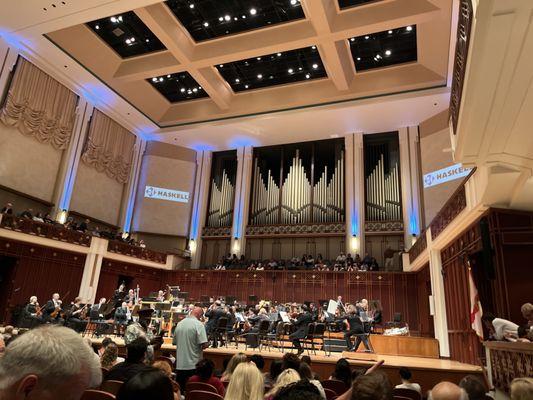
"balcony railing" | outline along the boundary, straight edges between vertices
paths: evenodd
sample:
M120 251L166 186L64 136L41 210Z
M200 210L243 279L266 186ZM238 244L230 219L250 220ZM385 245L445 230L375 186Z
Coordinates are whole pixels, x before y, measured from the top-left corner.
M162 264L165 264L167 255L164 253L159 252L145 248L128 244L117 240L110 240L108 246L108 251L114 253L154 262Z
M492 385L496 388L509 393L510 385L513 379L521 377L529 377L533 376L533 347L531 343L509 342L493 341L495 342L484 342L484 345L487 350L487 360L489 368L489 374Z
M412 262L427 248L427 245L426 230L422 231L420 235L416 241L409 250L408 253L409 257L409 261Z
M28 234L49 239L55 240L88 247L90 246L92 236L89 234L73 230L65 229L62 225L53 223L44 223L32 220L32 219L21 218L11 215L6 214L2 216L0 227L14 231Z
M454 193L435 217L430 224L431 234L433 240L439 236L442 232L467 206L466 199L466 194L464 182L455 193Z

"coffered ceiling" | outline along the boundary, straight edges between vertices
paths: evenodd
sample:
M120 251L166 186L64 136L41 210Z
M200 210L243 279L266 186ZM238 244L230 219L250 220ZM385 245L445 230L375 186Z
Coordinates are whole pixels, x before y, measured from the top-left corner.
M116 13L105 13L94 19L45 33L49 40L161 128L311 106L444 86L447 80L452 0L260 0L170 0Z

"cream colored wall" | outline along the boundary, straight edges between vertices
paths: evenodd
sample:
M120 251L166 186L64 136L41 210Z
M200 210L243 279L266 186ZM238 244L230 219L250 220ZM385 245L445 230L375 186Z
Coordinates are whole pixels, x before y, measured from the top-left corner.
M41 143L32 137L21 134L17 128L7 126L0 122L0 184L18 191L52 203L59 168L64 152L53 148L50 144Z
M70 210L95 218L114 225L119 225L119 218L122 198L124 190L124 185L102 173L98 172L95 168L88 166L80 160L70 206Z
M134 212L134 231L184 237L188 234L193 195L196 165L195 156L195 151L158 142L149 142L143 159ZM144 193L146 185L175 190L190 192L189 203L182 203L165 200L144 198Z
M452 157L449 127L426 136L422 136L420 140L422 173L424 174L456 164ZM427 226L462 182L464 178L460 178L442 184L423 189L425 218Z

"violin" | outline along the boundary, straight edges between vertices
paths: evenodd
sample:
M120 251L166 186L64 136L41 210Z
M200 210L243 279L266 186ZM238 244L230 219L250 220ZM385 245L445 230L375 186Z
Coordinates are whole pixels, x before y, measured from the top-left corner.
M64 313L61 306L62 305L62 301L60 300L58 300L59 306L57 306L53 312L50 315L51 318L54 319L59 315L63 318L64 317ZM65 296L66 299L69 296L70 292L71 291L68 291Z
M40 307L38 302L35 303L36 311L36 316L42 316L42 310L44 307L45 306L41 307Z

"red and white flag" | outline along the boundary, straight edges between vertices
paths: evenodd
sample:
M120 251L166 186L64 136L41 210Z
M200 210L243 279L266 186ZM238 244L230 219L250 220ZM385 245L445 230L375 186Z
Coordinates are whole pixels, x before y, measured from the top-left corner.
M469 284L470 312L470 320L471 326L480 340L483 340L483 328L481 319L482 315L482 309L477 288L474 282L471 268L468 266Z

